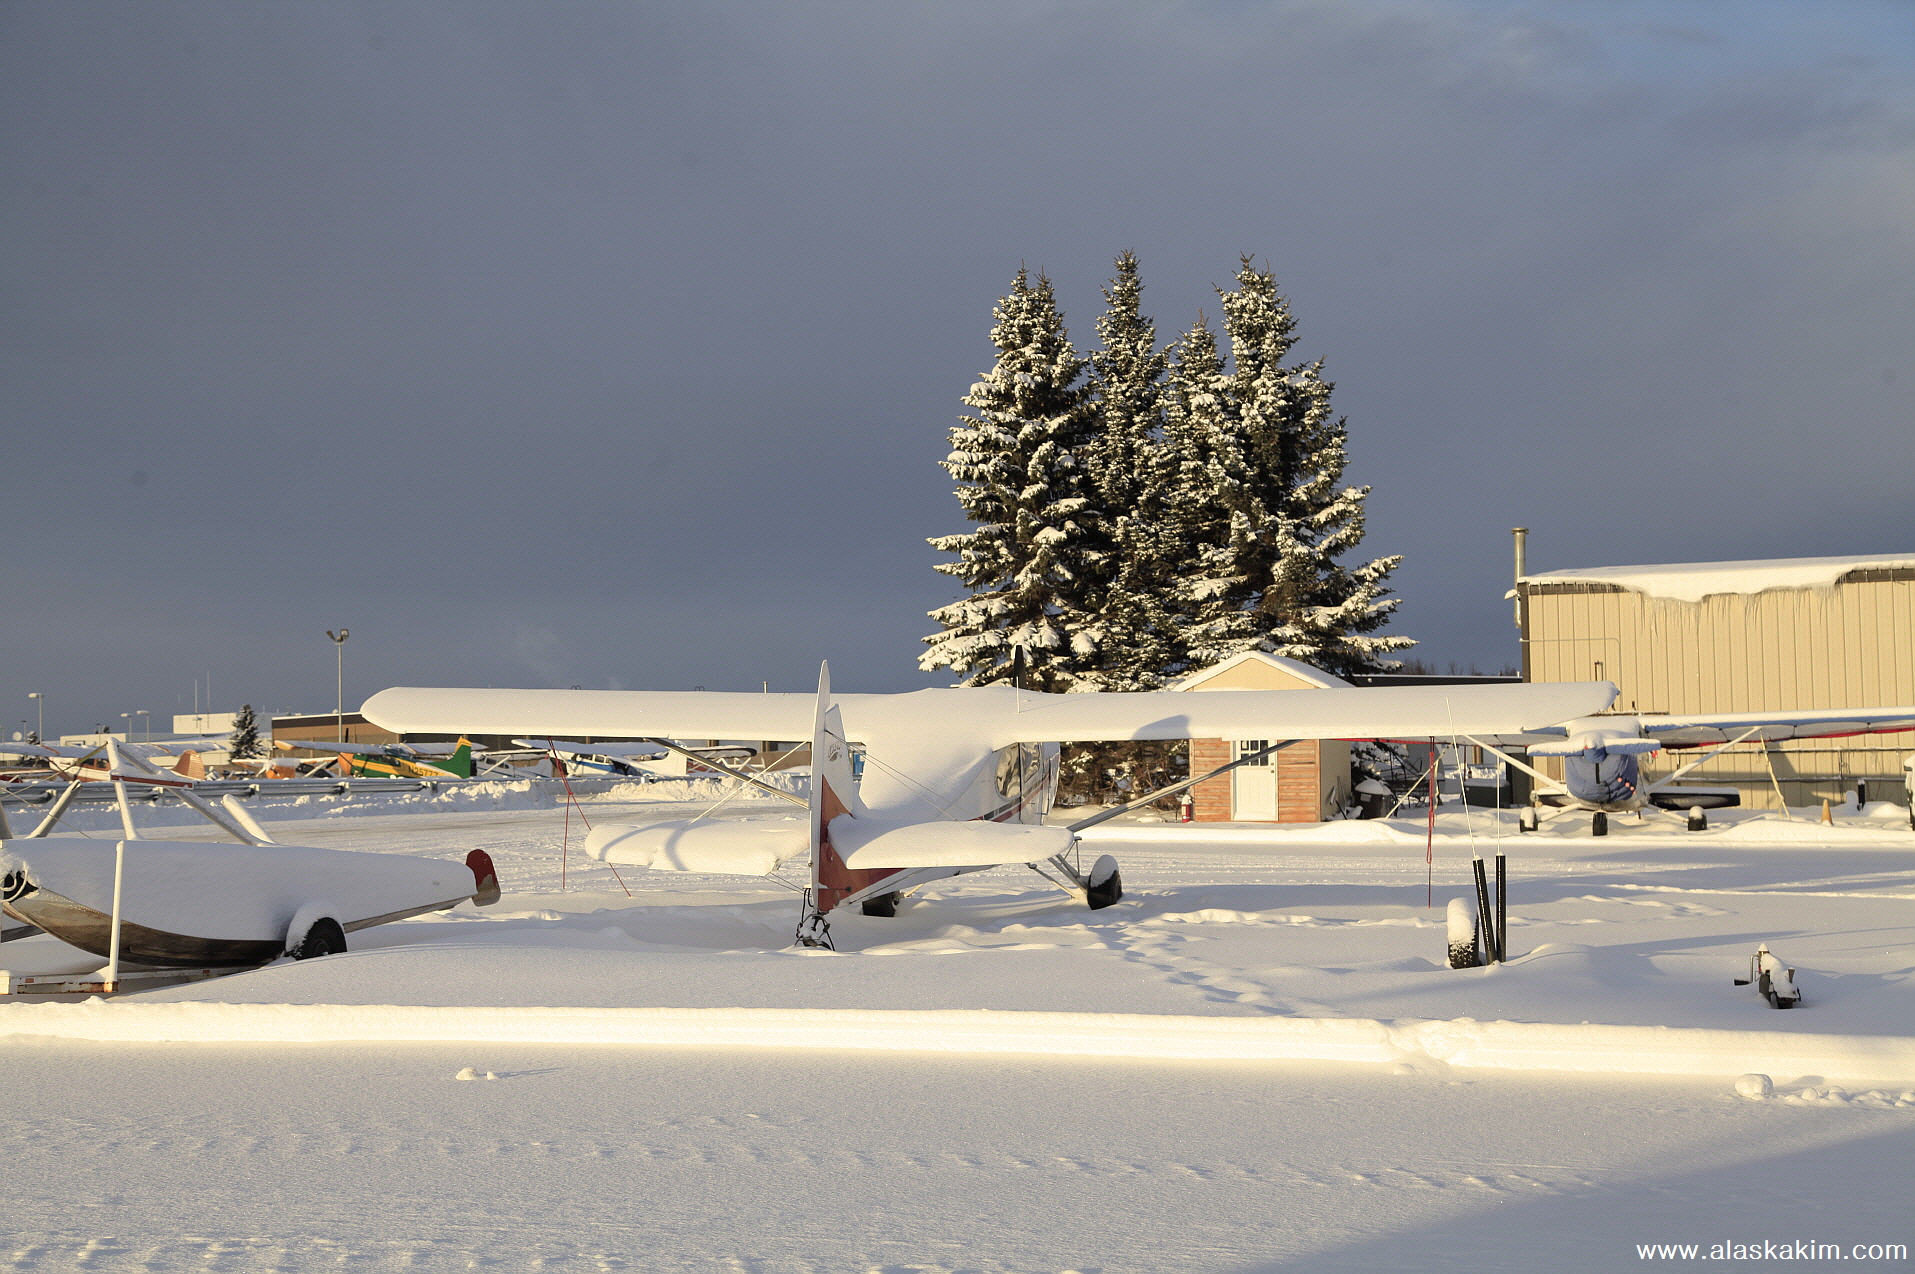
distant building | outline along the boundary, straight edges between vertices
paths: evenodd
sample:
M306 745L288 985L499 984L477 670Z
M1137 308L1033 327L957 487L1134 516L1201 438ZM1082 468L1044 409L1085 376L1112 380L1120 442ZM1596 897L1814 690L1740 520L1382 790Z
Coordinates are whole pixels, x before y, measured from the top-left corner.
M1530 573L1516 583L1525 681L1609 680L1620 686L1619 712L1720 713L1915 705L1915 554L1591 568ZM1915 732L1744 745L1694 771L1683 782L1736 786L1746 806L1774 808L1778 790L1791 806L1841 800L1864 781L1870 800L1903 800L1902 761L1915 747ZM1682 754L1663 753L1649 769L1652 778L1683 763Z
M1334 740L1293 741L1270 756L1194 786L1193 793L1195 821L1315 822L1337 817L1351 793L1350 744ZM1288 690L1347 687L1350 683L1305 664L1260 652L1245 652L1185 677L1169 689L1201 693L1239 690ZM1190 773L1204 773L1248 753L1259 751L1275 740L1196 739L1190 740Z

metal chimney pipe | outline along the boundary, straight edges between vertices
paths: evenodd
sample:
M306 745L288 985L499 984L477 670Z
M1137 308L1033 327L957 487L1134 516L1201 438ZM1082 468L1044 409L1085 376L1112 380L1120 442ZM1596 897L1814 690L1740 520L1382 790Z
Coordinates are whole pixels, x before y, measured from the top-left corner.
M1529 529L1525 527L1512 528L1514 547L1514 576L1515 586L1518 590L1526 573L1526 538ZM1519 596L1513 603L1513 615L1515 623L1520 629L1522 621L1522 604Z

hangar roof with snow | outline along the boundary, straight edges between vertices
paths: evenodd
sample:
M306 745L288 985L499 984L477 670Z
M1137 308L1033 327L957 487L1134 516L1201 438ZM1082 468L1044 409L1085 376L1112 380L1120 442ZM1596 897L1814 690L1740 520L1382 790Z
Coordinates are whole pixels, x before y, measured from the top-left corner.
M1578 568L1526 574L1521 582L1533 586L1576 583L1602 584L1667 600L1698 602L1711 595L1728 594L1750 595L1775 590L1829 589L1851 572L1866 570L1915 570L1915 553L1895 555L1865 555Z

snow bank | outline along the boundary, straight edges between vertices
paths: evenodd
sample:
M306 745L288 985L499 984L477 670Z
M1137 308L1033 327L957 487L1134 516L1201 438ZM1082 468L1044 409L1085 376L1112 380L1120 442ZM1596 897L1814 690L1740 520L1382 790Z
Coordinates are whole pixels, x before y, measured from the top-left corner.
M1842 575L1857 569L1915 569L1915 556L1851 556L1605 567L1568 569L1527 575L1524 582L1535 584L1583 582L1609 584L1660 599L1694 603L1716 594L1750 595L1773 590L1831 589Z
M1580 1024L1271 1017L1237 1018L967 1010L847 1010L643 1008L609 1009L90 1002L80 1004L0 1004L0 1034L127 1042L319 1043L380 1041L662 1045L744 1048L842 1049L1221 1060L1310 1060L1367 1063L1441 1062L1456 1067L1587 1073L1727 1075L1756 1072L1895 1082L1915 1080L1915 1038Z

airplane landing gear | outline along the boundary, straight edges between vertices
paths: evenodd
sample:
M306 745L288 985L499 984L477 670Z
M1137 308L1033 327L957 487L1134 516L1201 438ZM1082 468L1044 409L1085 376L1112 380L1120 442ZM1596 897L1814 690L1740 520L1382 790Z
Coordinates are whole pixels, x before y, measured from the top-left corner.
M1591 831L1592 837L1602 837L1608 835L1608 821L1606 812L1598 810L1592 814Z
M1708 825L1706 813L1701 806L1692 806L1688 811L1686 823L1687 829L1692 832L1706 831Z
M295 960L302 960L347 952L347 944L344 931L339 922L331 917L320 917L312 922L303 935L291 948L289 952Z
M1109 907L1120 901L1123 895L1121 877L1116 859L1109 855L1102 855L1095 863L1089 875L1086 893L1089 908L1095 910Z
M1519 814L1519 832L1526 833L1539 831L1541 820L1541 814L1539 809L1536 805L1532 804L1525 807Z
M828 922L825 917L814 905L811 890L805 890L802 915L794 935L794 946L835 950Z
M870 917L891 918L896 916L898 907L904 897L902 891L894 891L866 899L861 905L862 914Z

